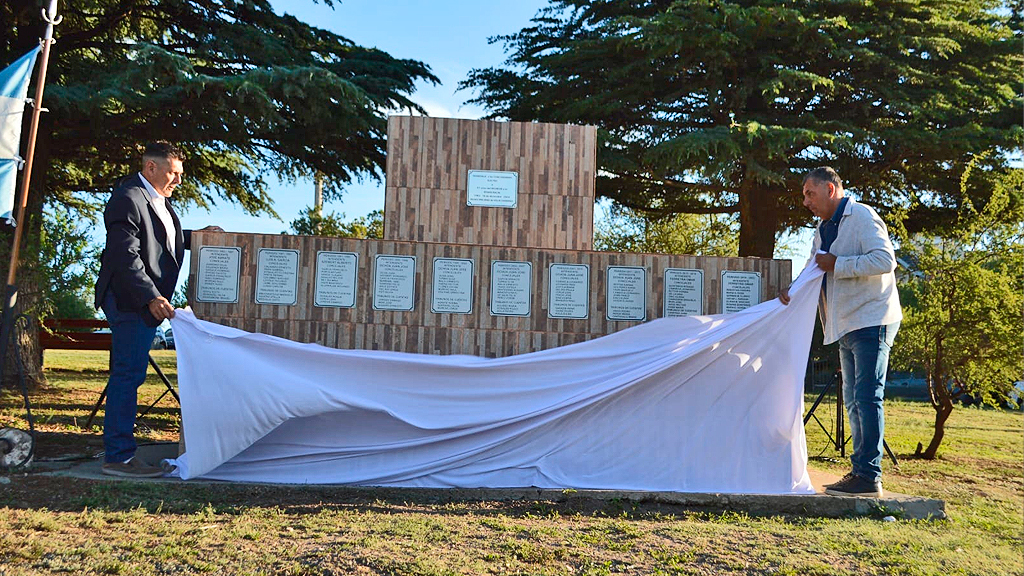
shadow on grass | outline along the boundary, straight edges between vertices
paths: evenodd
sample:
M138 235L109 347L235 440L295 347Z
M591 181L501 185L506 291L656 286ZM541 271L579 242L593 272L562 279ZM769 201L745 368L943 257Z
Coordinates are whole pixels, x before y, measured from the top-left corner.
M686 519L738 523L750 520L754 515L652 501L648 502L618 499L602 500L574 495L573 491L567 491L553 500L531 498L483 499L469 495L471 490L448 489L428 490L418 489L323 486L279 486L224 484L193 485L163 482L97 481L52 477L30 476L8 493L0 495L0 507L23 509L45 508L52 511L75 512L94 510L109 512L144 511L151 514L193 515L197 514L242 515L259 510L271 510L275 513L300 516L334 512L356 513L499 517L514 519L553 519L577 516L629 520L681 520ZM772 515L782 522L794 524L817 523L822 519Z

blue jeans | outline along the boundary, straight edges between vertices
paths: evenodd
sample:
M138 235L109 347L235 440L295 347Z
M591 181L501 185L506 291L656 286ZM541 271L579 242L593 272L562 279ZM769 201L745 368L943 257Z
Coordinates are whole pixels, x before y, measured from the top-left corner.
M882 472L881 465L883 450L884 428L883 398L889 353L901 323L897 322L889 325L862 328L846 334L839 339L839 349L843 380L843 393L854 450L851 455L852 471L856 475L873 481L881 479Z
M112 290L108 290L103 300L102 308L110 325L112 339L110 375L108 380L103 434L106 462L123 462L133 457L137 447L133 434L137 409L137 388L145 381L148 365L149 352L155 335L156 328L146 326L138 313L117 310L115 297Z

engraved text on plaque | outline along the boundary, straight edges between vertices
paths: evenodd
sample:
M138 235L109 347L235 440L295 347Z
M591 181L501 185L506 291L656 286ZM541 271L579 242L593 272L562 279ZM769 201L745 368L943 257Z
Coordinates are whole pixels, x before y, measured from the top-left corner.
M378 254L375 258L373 294L373 309L378 310L386 310L409 311L413 310L415 298L415 276L416 260L415 256L399 256Z
M226 247L204 246L199 249L199 265L197 274L196 299L201 302L228 303L238 303L240 262L241 248L237 247Z
M553 318L576 319L585 319L589 317L589 266L577 264L551 264L549 268L548 305L548 317Z

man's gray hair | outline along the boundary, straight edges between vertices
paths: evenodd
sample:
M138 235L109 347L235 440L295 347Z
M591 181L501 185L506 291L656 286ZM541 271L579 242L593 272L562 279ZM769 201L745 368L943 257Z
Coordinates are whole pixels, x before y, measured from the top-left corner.
M822 166L814 169L807 173L802 181L805 183L809 180L814 180L821 183L833 183L838 190L843 190L843 186L842 181L837 172L833 168L826 166Z
M143 163L152 160L156 161L183 160L184 156L182 150L175 145L165 140L160 140L146 144L143 156Z

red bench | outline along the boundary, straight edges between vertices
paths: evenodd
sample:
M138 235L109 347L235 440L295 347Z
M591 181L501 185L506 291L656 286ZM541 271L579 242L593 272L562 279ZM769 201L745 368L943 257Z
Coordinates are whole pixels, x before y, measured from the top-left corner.
M43 321L44 329L39 331L40 353L48 349L87 350L111 350L112 338L107 321L98 319L68 319L48 318ZM139 420L148 413L168 392L180 403L180 399L167 378L151 356L149 362L167 389L148 407L138 416ZM86 429L90 426L105 398L107 390L105 386L86 423Z
M43 321L43 328L39 333L40 350L53 349L90 350L111 350L111 336L108 321L97 319L68 319L48 318Z

